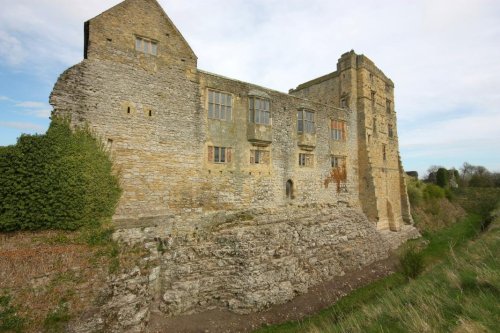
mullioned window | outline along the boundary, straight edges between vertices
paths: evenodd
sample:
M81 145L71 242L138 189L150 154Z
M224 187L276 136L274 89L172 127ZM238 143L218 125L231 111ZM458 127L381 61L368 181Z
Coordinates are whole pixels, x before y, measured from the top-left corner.
M250 97L249 102L249 121L253 123L258 124L269 125L271 117L270 110L270 100L256 97Z
M299 133L315 133L315 129L314 112L307 110L299 110L297 113L297 128Z
M156 41L142 37L136 36L135 48L136 50L137 51L156 56L158 52L158 45Z
M231 121L232 115L232 98L231 94L210 90L208 92L208 118L229 121Z
M230 163L232 158L232 149L229 147L209 146L208 149L208 161L212 163Z
M331 120L330 135L330 136L332 140L341 141L345 141L347 136L346 121L340 120Z

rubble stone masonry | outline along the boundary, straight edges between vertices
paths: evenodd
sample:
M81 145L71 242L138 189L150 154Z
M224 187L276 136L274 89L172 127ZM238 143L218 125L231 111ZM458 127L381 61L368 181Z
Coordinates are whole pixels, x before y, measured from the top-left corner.
M387 256L390 244L376 229L407 233L411 219L398 146L393 84L369 59L352 51L341 56L335 72L303 84L288 94L198 70L196 56L183 37L155 0L126 0L85 23L85 52L83 61L65 71L58 80L50 97L54 115L69 118L73 126L87 126L109 148L123 191L114 217L118 238L124 242L161 240L167 242L155 279L163 281L156 287L162 301L158 308L168 314L178 314L217 305L240 311L260 309L268 304L286 301L322 279L330 279L349 268L363 266ZM219 214L239 216L231 223L217 224Z

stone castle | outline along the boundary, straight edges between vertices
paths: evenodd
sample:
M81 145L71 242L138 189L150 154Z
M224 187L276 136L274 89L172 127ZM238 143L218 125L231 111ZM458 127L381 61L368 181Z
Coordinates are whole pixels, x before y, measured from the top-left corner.
M123 192L114 217L118 236L128 242L159 242L167 248L167 255L154 254L159 262L156 278L163 283L149 284L150 306L157 295L161 295L161 312L175 314L217 306L227 306L233 310L252 309L288 300L320 280L340 275L346 270L362 266L386 256L393 239L406 240L411 219L404 175L399 155L393 82L365 56L350 51L341 56L334 72L299 85L287 94L203 71L197 68L197 56L156 0L126 0L84 23L84 60L62 73L50 97L54 115L69 117L73 126L87 126L107 145L121 180ZM208 273L196 275L212 264L233 280L227 284ZM192 284L194 274L202 280Z

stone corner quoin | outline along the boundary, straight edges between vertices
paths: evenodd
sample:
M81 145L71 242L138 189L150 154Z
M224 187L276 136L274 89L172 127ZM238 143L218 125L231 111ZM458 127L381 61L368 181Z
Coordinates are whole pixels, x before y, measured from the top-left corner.
M366 265L386 257L389 249L414 234L402 165L399 157L393 82L365 56L351 51L340 56L335 71L300 85L284 93L199 70L196 55L156 0L126 0L84 23L84 60L64 72L59 78L50 97L54 115L69 117L73 126L87 126L107 145L124 190L113 219L118 230L115 236L127 242L161 243L165 250L160 259L146 297L151 308L155 294L162 295L158 308L168 316L216 307L228 307L238 313L261 309L268 304L285 302L319 281L343 274L345 270Z

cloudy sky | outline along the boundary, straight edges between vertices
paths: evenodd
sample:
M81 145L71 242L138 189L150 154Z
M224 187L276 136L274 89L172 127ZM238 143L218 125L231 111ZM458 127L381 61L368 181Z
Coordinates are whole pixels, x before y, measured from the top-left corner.
M395 83L395 106L397 114L401 156L406 170L416 170L422 174L431 165L437 164L449 167L460 167L464 161L500 172L500 0L401 0L395 1L293 0L159 0L162 6L199 57L198 68L285 92L303 82L334 71L340 54L353 49L370 57ZM48 97L59 74L68 67L83 59L83 22L121 1L114 0L0 0L0 121L0 145L13 144L21 133L43 133L48 126L51 107L48 103Z

